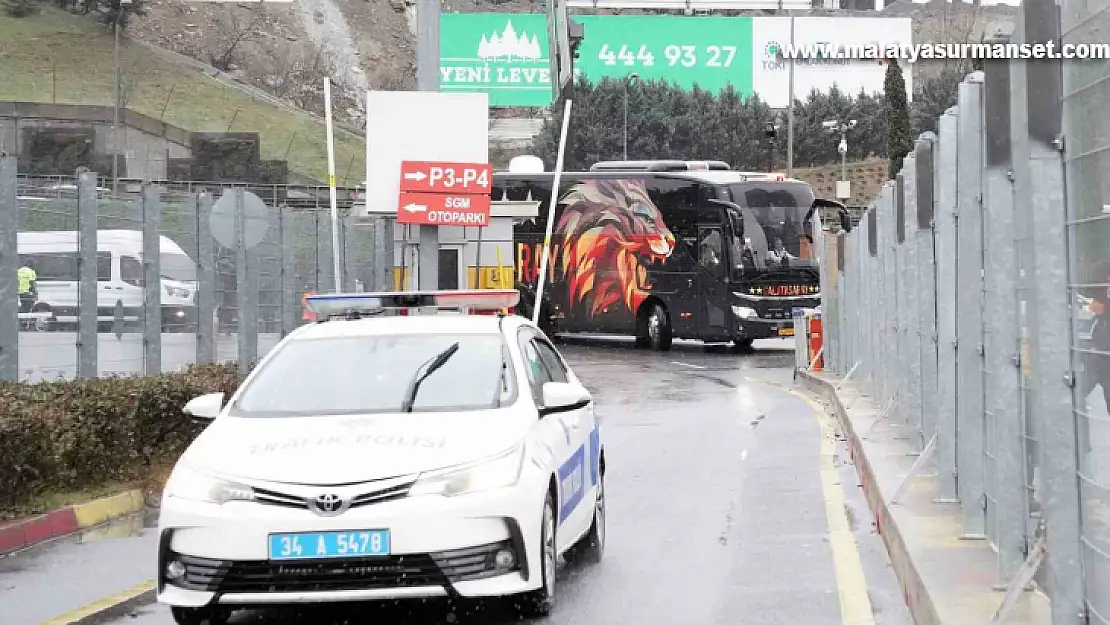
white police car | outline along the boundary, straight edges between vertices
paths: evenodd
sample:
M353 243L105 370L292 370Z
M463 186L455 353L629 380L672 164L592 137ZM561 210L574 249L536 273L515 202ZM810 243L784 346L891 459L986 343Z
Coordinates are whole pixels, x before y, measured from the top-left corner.
M182 455L165 488L159 524L158 601L170 605L177 623L222 622L236 607L450 596L512 597L527 615L546 615L554 602L556 561L564 553L599 559L605 543L604 456L600 427L590 396L541 331L529 321L516 315L465 314L516 307L517 291L452 291L431 293L340 294L309 297L309 307L325 321L298 328L268 353L225 405L222 394L203 395L187 403L186 413L212 422Z

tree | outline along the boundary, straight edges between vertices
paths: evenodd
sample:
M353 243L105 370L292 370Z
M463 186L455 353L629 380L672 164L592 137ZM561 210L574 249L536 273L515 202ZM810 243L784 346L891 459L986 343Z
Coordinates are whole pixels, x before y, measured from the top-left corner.
M112 29L117 23L120 28L126 28L131 18L136 15L145 15L147 11L146 0L132 0L128 2L121 0L99 0L95 2L88 0L85 5L94 4L99 11L99 20Z
M230 70L240 44L252 40L260 33L256 25L262 15L261 11L255 11L249 7L242 7L243 11L237 11L237 7L230 7L218 17L217 26L220 35L214 49L210 51L209 57L210 64L225 72Z
M764 132L767 123L776 121L776 113L757 96L746 97L730 87L717 93L697 88L685 89L664 81L638 81L628 86L628 150L630 159L724 160L738 170L764 171L768 158ZM835 88L826 93L814 91L795 105L794 167L816 166L839 162L836 137L829 137L820 124L829 119L857 119L858 125L849 140L848 158L854 161L887 154L882 95L859 94L855 98ZM576 84L565 164L567 170L583 171L599 160L619 160L623 158L623 107L625 82L606 78L593 84L580 77ZM534 142L533 152L551 166L555 162L562 115L556 115L547 121ZM780 130L775 157L777 168L784 169L786 128Z
M21 18L35 13L36 9L30 0L1 0L0 4L3 8L4 13L8 16L15 18Z
M886 110L887 132L887 157L890 163L888 174L892 180L901 169L904 158L913 148L907 93L904 78L896 59L891 59L887 67L884 83L884 97Z
M956 105L958 100L958 86L964 78L965 72L960 68L947 68L935 75L927 77L918 83L911 109L914 132L914 137L925 131L936 131L938 118L944 114L949 108Z

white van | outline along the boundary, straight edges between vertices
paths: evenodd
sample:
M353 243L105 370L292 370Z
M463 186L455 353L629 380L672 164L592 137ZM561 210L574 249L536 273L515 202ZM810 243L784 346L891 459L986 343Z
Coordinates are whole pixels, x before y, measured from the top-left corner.
M48 312L52 322L63 325L76 324L78 319L79 283L79 237L76 231L18 232L18 254L21 267L29 260L33 262L37 275L38 296L33 311L36 317ZM114 319L117 303L122 305L125 324L139 320L144 299L142 253L143 233L135 230L100 230L97 234L97 314L99 326L110 326ZM162 328L164 332L193 331L197 320L196 297L197 285L196 263L171 239L161 235L160 244Z

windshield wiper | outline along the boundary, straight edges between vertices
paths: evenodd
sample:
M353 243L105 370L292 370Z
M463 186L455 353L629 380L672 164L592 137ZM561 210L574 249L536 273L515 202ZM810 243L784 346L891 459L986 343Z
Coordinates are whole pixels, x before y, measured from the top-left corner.
M417 370L416 374L408 386L401 409L402 412L412 412L416 396L423 381L440 368L458 351L460 346L457 341L442 352L420 366Z

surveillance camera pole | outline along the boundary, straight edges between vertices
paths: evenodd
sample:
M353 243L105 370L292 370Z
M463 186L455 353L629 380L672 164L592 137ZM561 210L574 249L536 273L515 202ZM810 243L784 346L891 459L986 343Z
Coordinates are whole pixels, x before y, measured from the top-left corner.
M856 126L856 120L836 120L834 121L826 121L823 125L831 135L839 132L840 136L840 141L838 146L838 150L841 156L841 169L840 182L847 182L846 159L848 149L847 138L847 132Z
M846 137L848 128L848 124L840 124L841 137L841 141L838 147L841 155L841 180L846 182L846 164L847 144Z

